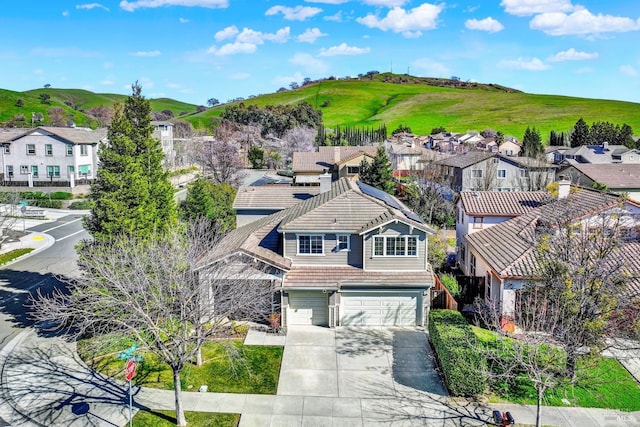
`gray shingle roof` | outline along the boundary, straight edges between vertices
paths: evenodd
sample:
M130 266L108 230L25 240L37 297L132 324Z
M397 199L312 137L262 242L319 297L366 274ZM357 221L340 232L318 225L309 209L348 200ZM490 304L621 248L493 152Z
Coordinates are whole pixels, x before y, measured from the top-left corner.
M470 151L464 154L456 155L433 163L440 165L462 168L465 168L481 162L489 158L497 156L497 154L493 153L489 153L482 151Z
M640 188L640 164L631 163L587 164L573 163L571 166L592 180L604 184L611 190L630 189L635 189Z
M364 153L374 156L376 154L377 146L342 146L338 147L328 146L321 146L317 152L294 152L292 158L292 170L297 173L304 172L322 172L331 168L334 164L338 164L358 156ZM335 149L338 149L337 163Z
M69 142L76 144L98 144L107 137L107 129L103 128L92 130L84 128L51 127L47 126L41 126L40 128Z
M620 201L619 197L608 194L586 189L580 189L570 194L566 199L550 203L531 210L525 214L489 228L466 236L465 238L469 245L494 271L502 277L511 277L524 278L533 276L537 269L537 264L534 243L532 237L536 224L540 221L570 212L572 219L577 220L597 212L616 206Z
M305 187L286 185L266 185L262 186L241 186L238 190L233 205L233 209L244 209L248 208L257 209L284 209L293 206L301 201L306 200L317 195L320 190L320 186L309 186Z
M546 191L525 191L509 192L487 191L462 191L459 196L464 210L468 215L475 216L519 216L552 200Z

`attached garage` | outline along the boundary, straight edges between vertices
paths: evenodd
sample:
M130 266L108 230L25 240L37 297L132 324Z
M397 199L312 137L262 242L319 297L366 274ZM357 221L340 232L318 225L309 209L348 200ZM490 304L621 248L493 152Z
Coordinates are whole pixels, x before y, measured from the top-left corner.
M328 299L326 293L310 291L290 291L288 295L288 305L286 314L287 320L287 325L313 325L326 326L329 324L328 319Z
M421 300L420 293L414 292L409 293L389 292L346 292L341 294L340 313L340 325L347 326L414 326L418 324L419 309Z

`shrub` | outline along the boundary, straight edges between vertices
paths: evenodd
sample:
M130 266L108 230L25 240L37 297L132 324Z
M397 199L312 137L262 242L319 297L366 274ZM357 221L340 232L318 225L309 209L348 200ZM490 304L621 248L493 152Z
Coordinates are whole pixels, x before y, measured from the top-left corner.
M69 206L69 209L76 210L87 210L92 208L94 203L90 200L84 200L82 201L76 201L72 202Z
M40 199L34 199L29 201L29 205L42 208L61 209L62 207L62 200L59 200L44 198Z
M486 360L479 350L479 342L461 313L451 310L432 310L429 316L429 336L434 348L447 386L450 393L455 396L475 396L484 392L487 386L485 373Z
M49 195L49 198L56 200L68 200L73 198L73 194L68 192L54 192Z
M460 294L460 290L459 285L455 276L449 273L445 273L440 276L440 278L443 284L451 294L452 296L457 298Z

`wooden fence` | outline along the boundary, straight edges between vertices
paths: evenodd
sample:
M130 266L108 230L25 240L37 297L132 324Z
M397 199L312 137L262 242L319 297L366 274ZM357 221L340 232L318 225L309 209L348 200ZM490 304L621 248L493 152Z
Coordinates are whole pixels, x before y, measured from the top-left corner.
M435 280L435 284L431 291L431 308L439 309L443 309L458 310L458 305L455 299L448 290L443 284L437 275L434 275Z

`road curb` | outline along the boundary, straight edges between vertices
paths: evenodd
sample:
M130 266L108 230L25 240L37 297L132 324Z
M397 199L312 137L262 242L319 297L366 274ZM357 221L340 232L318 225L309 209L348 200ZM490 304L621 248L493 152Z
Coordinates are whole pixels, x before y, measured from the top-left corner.
M27 232L27 236L23 236L21 239L20 246L13 249L27 248L35 246L22 241L22 239L29 237L32 239L36 236L43 236L44 244L38 244L34 249L34 250L26 254L20 256L4 264L0 265L0 268L5 268L17 262L25 259L42 251L51 247L55 243L55 239L50 235L45 233L39 232L35 232L31 231Z

